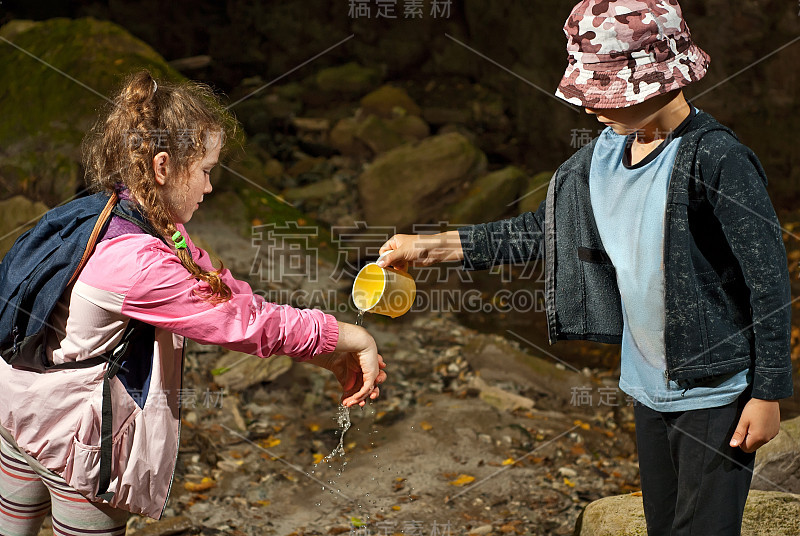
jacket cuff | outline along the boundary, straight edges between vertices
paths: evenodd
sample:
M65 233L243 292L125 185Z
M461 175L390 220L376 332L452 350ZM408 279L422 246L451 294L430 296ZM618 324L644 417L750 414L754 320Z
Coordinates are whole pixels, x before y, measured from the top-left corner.
M752 397L765 400L775 400L792 397L793 393L793 383L791 369L759 369L757 368L754 375Z
M479 253L476 259L476 245L485 244L488 242L487 234L485 225L470 225L459 227L458 231L463 253L462 268L468 270L479 270L487 268L491 266L491 262L486 263Z
M329 314L324 314L321 336L322 343L315 355L333 352L338 342L339 334L338 322L336 318Z

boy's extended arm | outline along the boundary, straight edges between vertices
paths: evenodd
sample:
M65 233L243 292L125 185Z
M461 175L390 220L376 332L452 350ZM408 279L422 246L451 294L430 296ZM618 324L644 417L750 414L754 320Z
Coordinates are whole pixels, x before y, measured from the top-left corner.
M514 218L493 222L462 227L454 231L430 235L408 235L398 234L389 239L380 249L381 258L377 261L380 266L391 266L404 270L411 264L418 266L428 266L439 262L463 260L464 266L469 269L485 269L495 265L513 263L520 264L543 256L545 202L542 202L536 213L528 212Z
M543 201L535 213L527 212L510 219L458 228L463 253L464 266L469 269L483 269L502 264L521 264L542 257L544 253L544 232L545 202Z

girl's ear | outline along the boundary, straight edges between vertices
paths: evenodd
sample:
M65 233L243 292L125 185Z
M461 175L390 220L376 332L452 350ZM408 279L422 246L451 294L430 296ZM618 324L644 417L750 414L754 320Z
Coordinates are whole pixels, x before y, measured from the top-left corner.
M156 154L153 159L153 167L156 181L159 185L164 186L167 180L167 173L169 165L169 154L163 151Z

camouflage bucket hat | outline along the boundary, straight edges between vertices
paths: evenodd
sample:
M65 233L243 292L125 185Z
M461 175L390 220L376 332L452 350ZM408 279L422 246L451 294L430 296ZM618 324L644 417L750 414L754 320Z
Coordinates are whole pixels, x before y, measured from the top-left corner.
M621 108L642 102L651 97L671 91L701 79L706 73L710 60L709 56L692 42L688 26L684 20L677 0L584 0L574 7L564 26L566 36L569 64L556 92L557 96L571 103L590 108Z

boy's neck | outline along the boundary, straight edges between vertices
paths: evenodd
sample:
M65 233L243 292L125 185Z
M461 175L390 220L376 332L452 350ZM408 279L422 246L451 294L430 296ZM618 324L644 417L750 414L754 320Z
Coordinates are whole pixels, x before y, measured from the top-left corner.
M691 110L690 106L685 99L682 92L678 92L676 96L667 102L652 115L643 127L637 132L634 140L634 144L643 145L648 145L653 144L653 148L670 135L689 115Z

